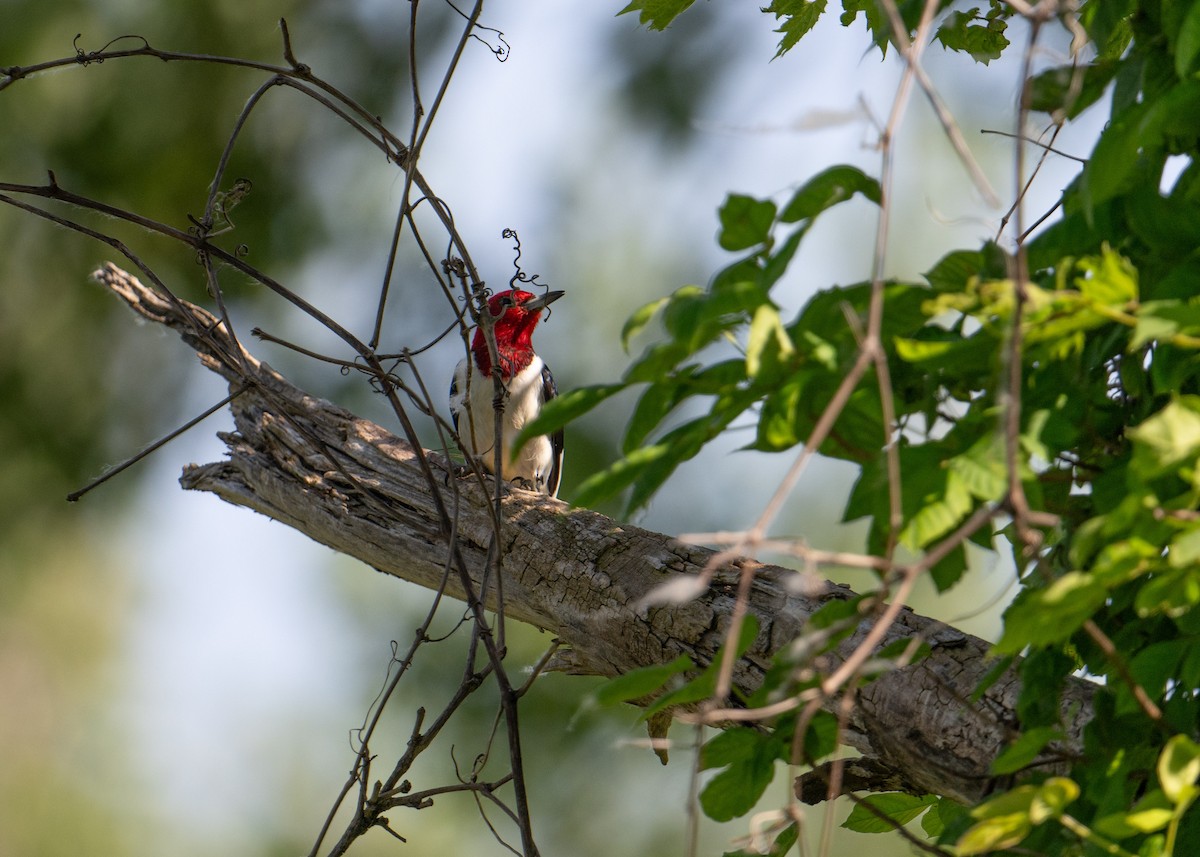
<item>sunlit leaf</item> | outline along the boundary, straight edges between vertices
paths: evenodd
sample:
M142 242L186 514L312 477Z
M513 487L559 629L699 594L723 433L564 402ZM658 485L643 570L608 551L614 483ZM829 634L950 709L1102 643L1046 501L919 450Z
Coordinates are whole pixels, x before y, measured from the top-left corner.
M1069 637L1103 604L1107 594L1105 587L1091 575L1083 572L1068 572L1045 588L1023 591L1006 611L1004 631L994 650L1001 654L1018 654L1026 646L1042 646L1063 641Z
M1140 799L1129 812L1112 814L1098 819L1095 825L1096 830L1103 835L1116 839L1123 839L1139 834L1152 833L1167 826L1175 814L1175 808L1162 790L1155 789Z
M1034 824L1040 824L1047 820L1060 816L1068 805L1075 801L1080 796L1080 787L1071 779L1064 777L1051 777L1040 785L1030 806L1029 819Z
M956 854L965 856L969 855L984 854L1005 849L1019 844L1032 830L1027 811L991 817L972 826L956 842Z
M1146 478L1153 478L1181 464L1194 462L1200 454L1200 396L1183 395L1176 397L1157 413L1125 432L1134 444L1133 466Z
M1200 775L1200 745L1185 735L1179 734L1171 737L1167 742L1159 758L1157 769L1158 779L1167 798L1177 805L1195 799L1196 793L1195 784Z
M790 356L795 349L783 326L777 309L770 304L764 303L756 309L749 330L746 351L746 374L750 379L757 376L762 366L764 352L770 345L774 345L778 359L784 359Z
M1081 259L1077 264L1083 275L1074 280L1083 297L1100 304L1122 306L1138 299L1137 269L1127 259L1106 246L1100 256Z
M950 532L969 514L973 506L971 492L961 477L952 470L946 473L944 488L940 496L932 497L911 518L900 535L901 542L911 549L918 550Z

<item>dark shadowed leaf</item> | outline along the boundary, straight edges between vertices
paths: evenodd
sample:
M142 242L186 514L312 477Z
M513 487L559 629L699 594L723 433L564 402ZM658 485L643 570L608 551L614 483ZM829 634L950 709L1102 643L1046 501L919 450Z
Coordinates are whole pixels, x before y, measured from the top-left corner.
M633 0L617 14L619 15L634 12L639 12L639 22L654 30L663 30L679 15L692 5L695 0Z
M776 205L768 200L758 200L749 196L738 194L731 194L719 211L720 226L719 243L723 249L731 251L743 250L767 242L776 213Z
M841 826L846 829L861 833L886 833L906 824L923 813L939 799L934 795L916 796L900 793L882 793L868 796L854 806L850 814Z
M781 23L775 32L783 34L775 57L778 58L795 46L813 27L827 6L827 0L773 0L770 5L762 10L765 13L774 14Z
M626 388L625 383L586 386L568 391L547 402L537 417L523 428L515 445L517 449L530 438L554 432L593 408L601 402Z
M685 654L666 664L655 665L633 670L606 682L595 692L595 700L602 705L611 705L640 698L656 691L672 678L694 667L692 660Z
M882 197L882 192L878 181L855 167L847 165L837 165L816 175L797 191L785 207L780 219L786 223L796 222L803 219L812 218L831 207L850 198L857 192L878 205Z

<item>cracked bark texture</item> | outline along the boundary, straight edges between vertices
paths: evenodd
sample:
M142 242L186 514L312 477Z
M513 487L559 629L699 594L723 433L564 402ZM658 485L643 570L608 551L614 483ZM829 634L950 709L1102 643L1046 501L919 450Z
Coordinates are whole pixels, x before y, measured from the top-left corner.
M186 468L180 480L184 488L211 492L231 503L258 511L382 572L463 598L462 582L448 559L451 536L443 527L426 474L411 446L382 427L299 389L245 351L208 310L160 294L114 266L107 265L93 276L144 318L177 330L206 366L229 380L232 390L246 388L230 404L237 432L221 435L228 448L227 460ZM708 592L689 603L643 609L639 604L651 590L675 576L699 573L713 552L530 492L511 490L503 501L501 581L483 585L494 528L490 497L474 479L447 478L448 461L438 453L426 450L475 591L485 591L489 608L502 589L506 616L547 630L570 647L554 666L573 673L612 676L688 653L698 663L710 663L720 644L735 602L739 565L718 571ZM1018 679L1010 669L976 703L968 700L991 666L987 642L905 609L881 644L919 637L930 644L933 653L915 665L889 672L857 688L844 742L895 773L908 791L936 793L972 803L997 786L987 767L1015 732ZM799 636L808 617L830 599L850 597L847 589L825 582L800 586L796 571L768 565L756 568L748 609L759 621L759 636L736 670L733 682L745 692L757 688L774 654ZM1057 752L1078 753L1083 726L1090 717L1092 684L1076 679L1065 688L1063 708L1068 739ZM817 666L830 673L871 629L866 617L852 636Z

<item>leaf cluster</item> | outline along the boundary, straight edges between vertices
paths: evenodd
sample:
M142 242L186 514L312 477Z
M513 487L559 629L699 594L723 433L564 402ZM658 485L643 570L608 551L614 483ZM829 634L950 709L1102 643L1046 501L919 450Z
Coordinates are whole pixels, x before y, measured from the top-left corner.
M719 243L735 257L706 287L690 285L639 309L625 326L625 344L657 319L665 334L636 359L620 382L577 391L541 415L530 434L551 430L625 388L642 388L617 464L587 481L578 499L582 504L626 490L630 510L645 505L674 470L737 421L753 429L752 449L777 453L804 443L860 352L873 290L882 290L882 345L890 376L886 387L868 370L818 451L861 468L843 517L870 520L869 551L885 557L896 543L917 557L952 539L930 571L940 591L957 584L966 566L965 543L1010 544L1020 584L994 652L1021 672L1023 687L1013 741L994 763L994 774L1025 781L970 812L934 797L880 796L852 814L847 826L869 832L921 818L925 833L967 855L1021 848L1021 853L1200 854L1200 820L1193 808L1200 763L1200 420L1200 0L1089 0L1068 23L1090 43L1090 52L1030 78L1027 104L1061 124L1107 102L1110 117L1082 168L1041 226L1007 248L992 241L948 253L918 280L826 287L789 319L772 296L816 218L856 197L879 204L880 183L852 166L835 166L810 178L784 202L732 194L720 209ZM764 732L733 729L706 745L701 765L719 769L700 803L715 819L736 817L765 789L789 724L782 721ZM986 64L1004 52L1014 5L992 1L941 13L931 31L939 44ZM1063 758L1061 744L1073 724L1058 702L1064 680L1081 669L1101 682L1079 757ZM863 19L880 50L896 43L885 8L892 5L912 36L925 3L843 0L842 23ZM779 55L791 49L826 11L826 0L776 0L763 10L779 23ZM666 27L688 2L633 2L626 8L654 28ZM890 431L895 440L900 483L881 448ZM982 510L994 524L951 538ZM889 490L898 489L901 521L894 527Z
M1014 14L1013 6L1000 0L986 0L945 16L938 25L935 37L946 49L965 53L984 65L999 57L1010 44L1005 35L1009 20ZM812 29L828 7L828 0L772 0L760 11L774 17L780 37L776 58L784 55L799 43ZM851 26L862 15L874 44L885 54L889 44L895 44L896 35L884 5L874 0L842 0L839 21L844 26ZM619 14L637 13L641 23L655 30L663 30L692 5L695 0L632 0ZM897 0L895 8L910 38L915 33L926 3L922 0ZM938 0L935 11L939 13L951 6L953 0Z

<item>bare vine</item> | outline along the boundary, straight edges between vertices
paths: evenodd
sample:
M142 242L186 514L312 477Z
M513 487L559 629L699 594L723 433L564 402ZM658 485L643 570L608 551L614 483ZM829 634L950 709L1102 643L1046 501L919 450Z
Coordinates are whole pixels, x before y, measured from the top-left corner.
M410 415L413 410L435 418L444 451L454 448L453 433L433 402L413 358L445 335L403 349L397 359L378 352L395 263L407 229L418 246L456 319L446 332L458 327L466 338L467 325L481 322L479 307L486 291L448 206L437 195L418 169L421 150L450 86L461 57L472 42L482 43L502 62L510 51L502 33L480 23L484 3L478 0L467 11L453 7L462 22L455 47L431 99L422 92L416 26L422 3L410 3L409 61L413 121L404 143L375 115L299 59L287 22L280 20L282 62L164 50L139 35L120 36L91 51L76 36L72 55L31 65L0 68L0 92L52 70L144 58L170 63L226 65L263 77L235 119L216 164L200 217L187 216L193 225L187 231L67 190L51 175L43 186L0 182L0 202L105 243L126 258L169 301L180 303L166 283L126 243L38 203L37 199L125 221L192 250L202 268L223 337L198 327L191 332L219 355L225 371L243 380L224 399L70 496L74 501L217 411L251 386L269 396L245 365L237 330L227 311L218 270L233 269L283 298L340 339L352 356L320 353L256 329L253 334L316 359L363 374L387 403L406 440L421 449ZM213 241L237 230L230 211L252 190L249 178L228 182L227 169L245 128L259 115L259 107L282 87L300 92L318 109L330 112L402 170L404 181L371 337L365 341L282 283L245 260L245 248L226 249ZM422 648L435 643L428 630L445 603L439 590L404 656L393 655L388 680L355 736L354 763L311 847L310 855L342 855L356 839L377 826L404 840L390 825L389 810L429 807L436 796L457 791L476 794L482 816L498 841L525 857L537 855L521 751L517 701L528 687L512 682L505 659L503 601L494 613L484 612L484 592L477 591L456 547L459 485L434 469L422 453L420 463L448 545L443 586L453 575L467 593L469 631L460 685L438 714L419 713L403 753L380 775L373 745L382 714ZM497 725L505 751L504 772L488 776L476 767L452 784L414 790L406 777L417 757L435 746L436 737L468 698L490 685L500 697ZM442 229L438 238L421 235L412 212L427 201ZM497 806L517 831L516 847L485 816L483 805ZM496 487L494 561L500 563L504 546L500 486ZM334 837L334 819L348 801L353 812L344 830ZM370 502L373 494L343 470L345 481ZM412 385L386 365L389 361L412 371ZM446 255L435 258L426 248L445 241Z

